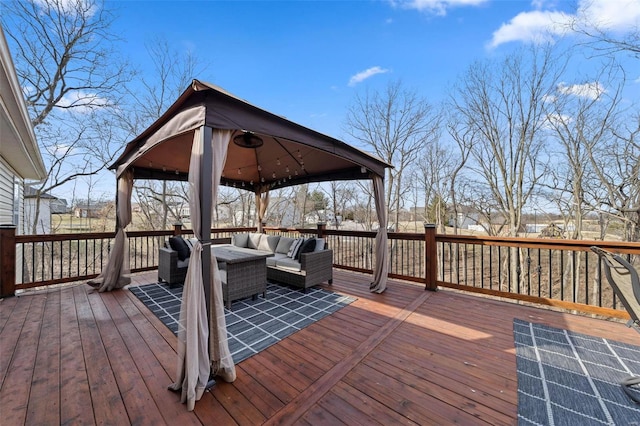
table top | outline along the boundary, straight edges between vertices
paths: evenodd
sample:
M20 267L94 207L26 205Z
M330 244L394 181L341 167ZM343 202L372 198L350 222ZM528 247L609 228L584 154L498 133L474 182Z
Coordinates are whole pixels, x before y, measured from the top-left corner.
M232 245L212 245L212 250L217 260L228 263L239 263L258 260L273 256L273 253L266 251L236 247Z

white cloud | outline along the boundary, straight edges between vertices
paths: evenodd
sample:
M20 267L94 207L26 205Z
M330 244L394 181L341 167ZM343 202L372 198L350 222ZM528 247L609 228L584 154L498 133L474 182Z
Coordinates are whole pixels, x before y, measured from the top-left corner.
M389 0L392 5L406 9L414 9L422 12L426 12L441 16L446 15L447 10L454 7L475 6L488 2L488 0Z
M554 36L561 35L567 31L571 16L561 12L541 11L533 11L529 12L523 12L512 18L510 22L502 25L499 29L494 32L489 46L495 48L501 44L513 41L521 41L537 43L552 41Z
M493 48L505 43L514 41L531 42L535 43L552 40L556 36L563 35L569 31L569 24L575 20L588 24L594 24L603 30L622 32L637 29L640 24L640 2L636 0L578 0L577 13L573 14L552 10L553 5L543 0L532 0L532 6L538 10L520 13L495 31L491 40L488 45Z
M352 76L349 81L348 86L354 86L359 83L377 74L381 74L389 72L389 70L382 68L378 66L375 66L360 72Z
M625 31L630 29L637 28L640 24L640 3L636 0L580 0L578 10L577 16L584 19L587 22L596 24L603 29L617 31Z
M67 94L55 105L59 107L70 109L76 113L83 114L89 113L93 110L107 106L109 103L107 99L99 97L97 95L80 91L75 91Z
M564 83L560 83L557 88L558 92L562 94L568 94L584 98L595 100L599 98L603 94L607 91L599 82L588 82L590 83L567 85Z

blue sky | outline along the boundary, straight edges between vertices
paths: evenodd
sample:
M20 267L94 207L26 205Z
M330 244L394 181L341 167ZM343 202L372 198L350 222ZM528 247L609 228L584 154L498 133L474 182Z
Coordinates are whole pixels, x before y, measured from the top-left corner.
M499 1L477 0L351 1L175 1L127 1L111 3L117 10L116 32L125 40L123 53L136 61L144 56L144 44L157 35L163 36L176 48L190 50L207 62L207 69L196 78L214 83L258 106L329 135L341 137L346 110L356 92L365 89L382 90L389 81L398 79L434 104L442 101L448 87L475 60L503 54L541 36L556 24L576 12L576 1ZM640 2L627 0L590 1L591 8L619 28L637 25L640 14ZM640 71L636 70L633 79L640 77ZM588 4L581 0L577 4Z
M401 80L405 86L435 105L444 100L448 89L474 61L500 57L531 42L548 41L570 44L579 42L575 35L567 35L565 23L578 14L598 20L605 29L615 35L638 29L640 21L640 0L460 0L256 1L104 0L117 15L112 31L122 39L117 44L123 56L144 73L152 70L145 45L158 36L168 41L173 49L193 52L206 66L195 78L216 84L255 105L318 131L351 142L343 130L347 109L354 100L354 95L365 90L384 90L390 81ZM640 97L640 68L638 58L623 54L629 102L637 102ZM113 175L91 179L103 183L103 190L94 192L98 198L112 198L114 190ZM578 93L598 84L577 86L569 74L564 89ZM589 58L573 68L582 73L601 59ZM53 191L55 196L72 198L73 184ZM83 181L77 181L78 193L87 193Z

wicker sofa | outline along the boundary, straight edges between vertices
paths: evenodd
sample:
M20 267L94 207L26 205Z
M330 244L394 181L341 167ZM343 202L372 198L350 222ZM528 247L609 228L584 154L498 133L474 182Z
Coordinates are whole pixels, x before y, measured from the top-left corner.
M306 290L308 288L326 282L332 285L333 275L333 251L328 249L324 239L315 239L315 244L312 251L300 253L296 258L289 257L289 252L293 243L300 239L255 233L235 234L232 238L212 240L213 244L230 244L234 246L270 252L274 255L266 259L267 269L266 273L267 279ZM183 284L186 276L189 259L179 260L178 251L168 247L160 247L159 252L158 276L159 281L168 283L170 287ZM234 300L229 295L225 295L225 301ZM227 265L221 264L219 269L224 270Z
M333 251L328 249L324 239L307 239L307 244L314 242L313 251L300 252L299 256L290 257L291 246L299 239L257 233L245 233L232 236L232 245L271 252L274 256L266 258L267 266L267 279L303 289L303 291L310 287L326 282L332 285L333 275Z

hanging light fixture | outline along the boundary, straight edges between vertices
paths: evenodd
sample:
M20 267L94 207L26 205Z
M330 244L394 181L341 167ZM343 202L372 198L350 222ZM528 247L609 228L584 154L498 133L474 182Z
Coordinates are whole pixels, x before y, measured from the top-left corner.
M238 135L233 138L233 142L238 146L245 148L249 148L254 149L259 147L263 145L263 140L252 132L247 131L243 131L243 134Z

